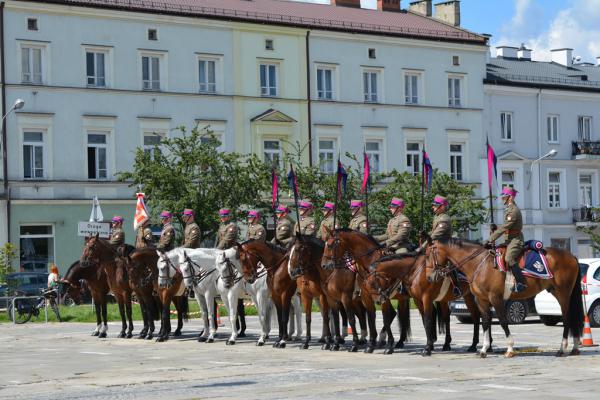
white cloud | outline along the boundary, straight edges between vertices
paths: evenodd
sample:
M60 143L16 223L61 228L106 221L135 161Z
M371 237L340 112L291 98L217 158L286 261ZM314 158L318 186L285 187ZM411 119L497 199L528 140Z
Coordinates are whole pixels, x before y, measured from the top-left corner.
M502 27L500 36L495 45L506 45L519 46L522 42L529 48L533 48L533 59L546 61L551 59L550 50L556 48L568 47L573 48L575 56L581 56L584 61L593 62L596 56L600 56L600 4L600 0L572 0L569 5L553 16L548 27L540 29L535 24L542 20L540 11L543 15L543 10L540 5L532 0L515 0L515 14L509 23Z

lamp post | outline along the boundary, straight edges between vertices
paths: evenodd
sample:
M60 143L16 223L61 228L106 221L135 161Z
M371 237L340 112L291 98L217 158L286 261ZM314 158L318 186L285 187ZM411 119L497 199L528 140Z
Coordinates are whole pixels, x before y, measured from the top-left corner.
M7 190L8 183L7 172L7 142L6 138L4 134L4 128L5 120L9 114L13 111L18 110L24 107L25 103L23 99L18 98L10 109L2 116L2 120L0 122L0 133L2 137L2 145L3 167L4 185L4 189Z
M553 157L557 154L557 150L553 149L541 157L533 161L532 162L530 168L528 181L527 188L528 190L530 187L533 170L533 166L540 161L544 159Z
M2 119L2 123L3 123L6 117L13 111L18 110L24 107L25 103L26 102L22 99L18 98L15 102L13 106L9 109L7 113L3 115Z

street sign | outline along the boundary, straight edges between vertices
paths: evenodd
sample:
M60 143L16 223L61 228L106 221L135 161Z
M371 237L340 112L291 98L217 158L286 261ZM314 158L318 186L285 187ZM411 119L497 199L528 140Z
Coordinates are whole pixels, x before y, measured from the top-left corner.
M98 233L100 238L108 238L110 235L110 223L106 222L96 222L80 221L78 225L78 236L88 237L90 236L94 236Z

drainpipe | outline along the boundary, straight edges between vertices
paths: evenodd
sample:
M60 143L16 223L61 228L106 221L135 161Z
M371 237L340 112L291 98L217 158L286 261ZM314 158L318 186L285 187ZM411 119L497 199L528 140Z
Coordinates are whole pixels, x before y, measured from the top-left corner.
M310 32L311 31L307 30L306 37L306 68L307 96L308 136L309 165L309 166L313 166L312 140L312 127L311 104L311 87L310 70L311 72L310 63L310 44L309 40Z
M6 197L6 208L7 220L6 224L7 240L10 241L10 194L8 182L7 142L6 118L4 118L2 122L2 147L3 169L3 183L4 193ZM2 113L6 113L6 100L5 59L4 30L5 27L4 22L4 14L5 2L0 2L0 63L1 73L0 78L2 85L1 93Z

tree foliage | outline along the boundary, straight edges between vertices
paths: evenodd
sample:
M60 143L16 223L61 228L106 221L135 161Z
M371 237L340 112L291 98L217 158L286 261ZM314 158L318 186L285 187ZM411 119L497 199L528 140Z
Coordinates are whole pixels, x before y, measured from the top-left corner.
M16 254L15 247L11 243L7 242L0 248L0 283L6 283L6 276L9 274L14 272L12 265L12 260L16 258Z

